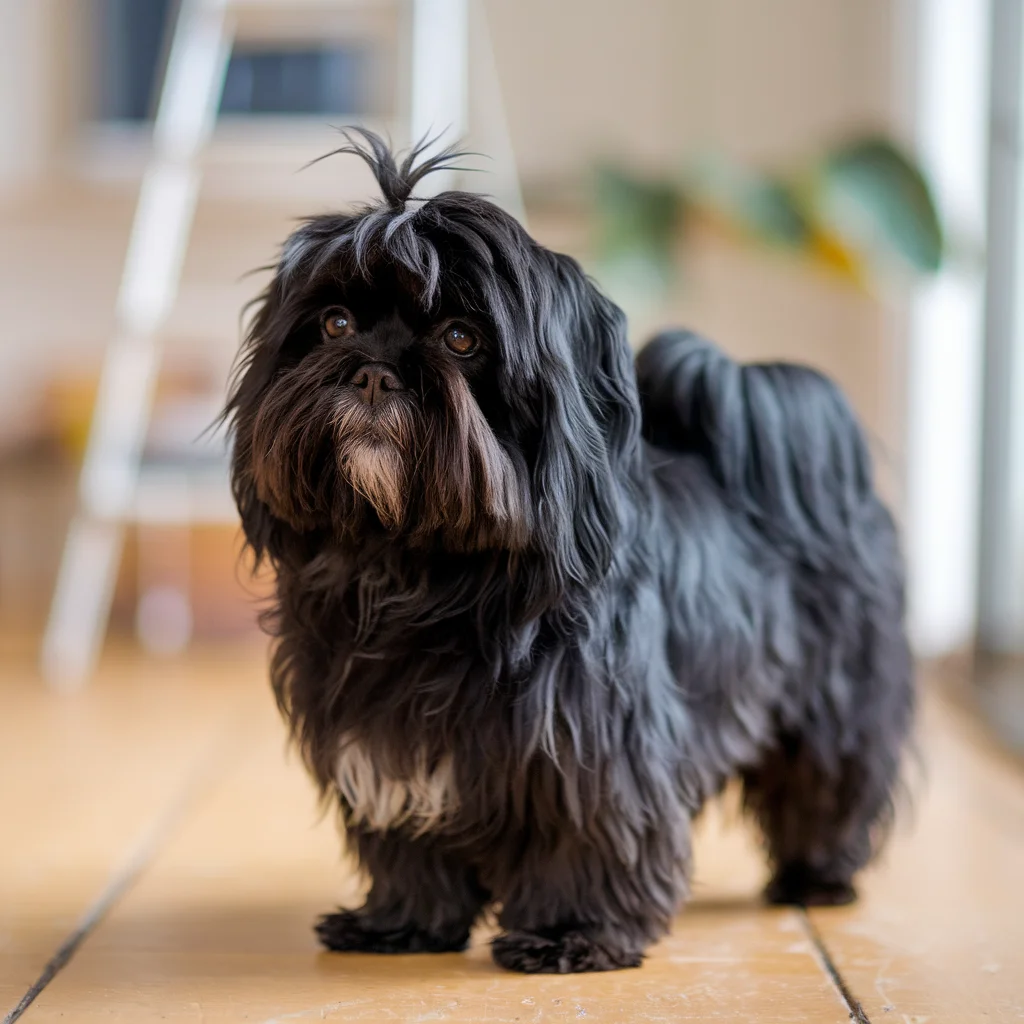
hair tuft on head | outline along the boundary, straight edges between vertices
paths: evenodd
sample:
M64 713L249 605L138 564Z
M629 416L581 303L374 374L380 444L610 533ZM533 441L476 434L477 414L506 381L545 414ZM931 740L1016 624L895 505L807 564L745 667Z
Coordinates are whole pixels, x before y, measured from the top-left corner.
M438 142L440 135L424 136L402 156L400 164L389 145L380 135L364 127L353 126L340 129L348 143L319 157L307 166L336 155L347 154L358 156L368 165L376 180L388 208L399 213L411 197L415 188L428 174L449 170L466 170L458 163L461 159L475 154L460 149L455 144L448 146L431 156L421 159L426 152Z

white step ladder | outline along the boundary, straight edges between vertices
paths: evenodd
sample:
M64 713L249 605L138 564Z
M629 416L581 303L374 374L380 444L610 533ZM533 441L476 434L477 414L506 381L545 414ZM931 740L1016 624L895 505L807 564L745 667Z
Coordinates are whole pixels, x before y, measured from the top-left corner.
M305 6L345 10L351 0L181 0L154 124L152 156L141 184L117 302L115 333L107 349L80 479L77 510L70 525L42 647L43 676L55 687L76 688L90 677L105 636L127 526L134 524L188 524L237 521L224 465L195 469L145 467L142 458L162 356L161 330L176 300L201 182L200 159L214 129L238 15L243 8ZM516 217L524 214L497 76L480 0L402 0L409 20L409 141L442 131L449 142L464 136L469 123L471 102L484 113L476 140L493 156L487 190ZM424 196L453 186L452 171L426 178Z

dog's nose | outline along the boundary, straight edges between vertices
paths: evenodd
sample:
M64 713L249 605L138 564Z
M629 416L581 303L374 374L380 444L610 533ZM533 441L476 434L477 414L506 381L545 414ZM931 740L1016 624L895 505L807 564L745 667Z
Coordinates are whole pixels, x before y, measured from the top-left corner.
M383 400L392 392L403 390L403 385L400 379L394 371L385 365L376 363L370 363L361 366L350 379L350 384L356 388L362 401L367 404L372 405Z

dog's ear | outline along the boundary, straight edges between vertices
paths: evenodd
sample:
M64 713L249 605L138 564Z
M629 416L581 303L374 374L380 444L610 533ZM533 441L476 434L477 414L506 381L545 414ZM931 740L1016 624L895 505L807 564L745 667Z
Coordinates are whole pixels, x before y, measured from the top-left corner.
M630 468L637 456L640 433L639 402L632 359L627 339L624 313L595 287L572 258L545 252L540 258L550 261L541 274L534 310L537 360L528 390L539 420L537 424L537 452L532 477L536 514L535 543L541 552L550 597L580 586L588 589L609 571L623 519L632 503L624 500L624 491L632 485Z
M228 428L232 444L230 472L232 493L239 511L246 541L258 564L267 554L274 561L282 554L284 524L274 515L258 493L253 454L253 431L262 398L273 377L288 328L284 307L286 291L283 268L279 266L267 288L245 308L253 313L247 327L245 340L233 373L228 399L222 417Z

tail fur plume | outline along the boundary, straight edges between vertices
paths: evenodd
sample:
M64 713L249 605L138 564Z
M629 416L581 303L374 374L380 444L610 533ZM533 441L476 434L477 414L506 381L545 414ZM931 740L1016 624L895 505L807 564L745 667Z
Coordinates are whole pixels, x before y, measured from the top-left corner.
M853 562L864 569L878 564L878 552L868 550L877 536L880 516L885 519L885 535L891 532L890 518L874 494L870 457L864 435L846 399L833 383L812 368L786 363L738 364L707 340L689 331L670 331L658 335L638 354L637 367L645 436L654 445L674 451L702 454L725 492L770 541L795 556L812 570L846 575Z

